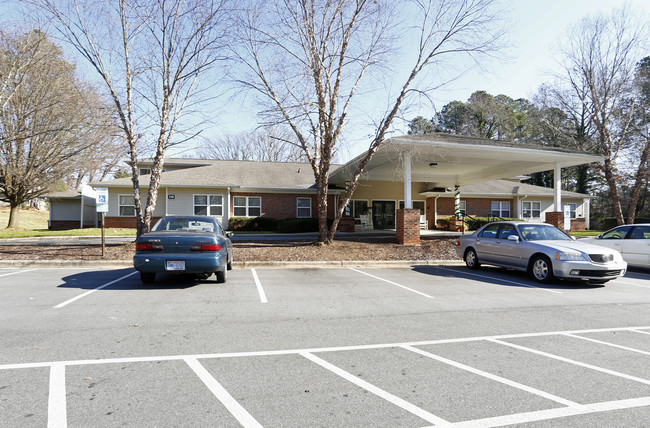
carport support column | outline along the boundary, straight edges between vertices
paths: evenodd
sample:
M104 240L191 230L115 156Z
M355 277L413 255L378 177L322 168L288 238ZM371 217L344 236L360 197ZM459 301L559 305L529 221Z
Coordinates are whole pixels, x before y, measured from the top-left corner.
M412 160L412 153L406 150L403 154L404 178L404 209L397 209L396 222L396 236L401 245L420 245L420 209L412 209L412 196L411 192L412 188L411 168Z
M404 209L412 209L412 180L411 176L412 158L412 154L409 150L403 153L404 173Z
M554 171L554 211L545 213L545 222L553 225L562 230L564 227L563 209L561 199L561 169L560 164L561 163L557 162Z

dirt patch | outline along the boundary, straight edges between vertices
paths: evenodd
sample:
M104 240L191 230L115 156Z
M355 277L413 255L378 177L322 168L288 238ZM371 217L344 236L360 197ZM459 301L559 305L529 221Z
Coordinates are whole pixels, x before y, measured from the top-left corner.
M459 260L454 249L458 238L422 238L420 246L408 246L400 245L395 238L361 238L337 240L332 245L318 246L309 241L288 240L244 242L235 242L234 247L234 261L339 261L344 260L365 261L388 260ZM134 244L110 244L106 246L105 257L101 257L101 246L97 244L83 244L76 242L50 245L45 243L37 245L0 245L0 259L17 260L130 260L134 253Z

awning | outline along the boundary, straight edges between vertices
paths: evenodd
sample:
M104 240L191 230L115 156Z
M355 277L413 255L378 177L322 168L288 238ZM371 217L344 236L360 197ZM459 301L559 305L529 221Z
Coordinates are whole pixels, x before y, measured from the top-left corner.
M572 166L603 161L604 157L597 154L573 151L560 148L538 145L509 143L491 140L466 137L443 133L435 133L420 135L408 135L389 139L377 152L361 177L362 180L396 181L400 182L404 180L404 154L409 151L412 157L411 166L411 181L429 183L430 188L443 188L476 183ZM330 175L330 183L343 183L350 178L366 153L363 153L345 164Z

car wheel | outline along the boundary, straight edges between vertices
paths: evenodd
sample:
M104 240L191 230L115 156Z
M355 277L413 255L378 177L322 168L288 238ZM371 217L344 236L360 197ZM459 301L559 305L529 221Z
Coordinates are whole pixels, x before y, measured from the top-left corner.
M553 281L555 277L554 277L552 265L550 259L545 256L537 256L531 261L529 271L531 276L535 281L543 283L549 283Z
M146 284L152 283L154 282L156 273L150 272L140 272L140 276L142 284L143 283L148 283Z
M225 283L227 279L227 269L223 269L225 270L215 272L217 280L217 283Z
M478 259L477 255L474 249L473 248L469 248L465 253L464 260L465 262L467 267L471 269L477 269L480 267L480 263Z
M231 256L229 260L227 257L228 262L227 263L227 270L232 270L233 266L232 265L232 258Z

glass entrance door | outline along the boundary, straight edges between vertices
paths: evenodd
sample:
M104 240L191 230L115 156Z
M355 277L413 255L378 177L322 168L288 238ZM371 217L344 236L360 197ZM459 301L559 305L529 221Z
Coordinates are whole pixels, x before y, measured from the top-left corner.
M373 226L377 229L395 229L395 201L373 201L372 206Z

